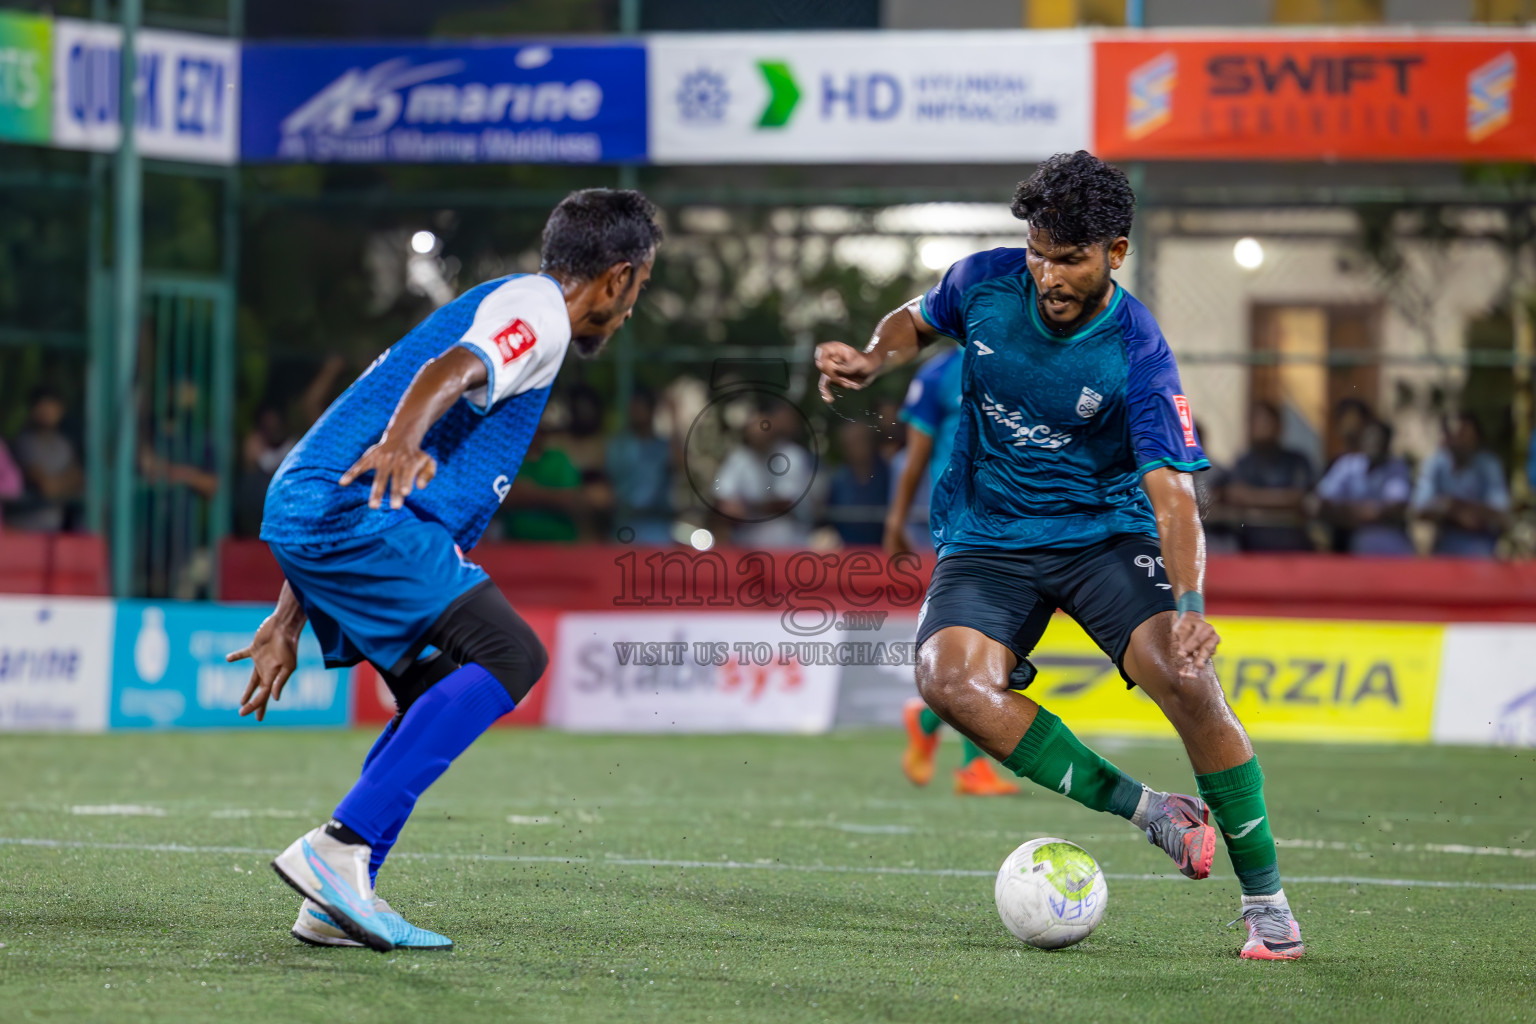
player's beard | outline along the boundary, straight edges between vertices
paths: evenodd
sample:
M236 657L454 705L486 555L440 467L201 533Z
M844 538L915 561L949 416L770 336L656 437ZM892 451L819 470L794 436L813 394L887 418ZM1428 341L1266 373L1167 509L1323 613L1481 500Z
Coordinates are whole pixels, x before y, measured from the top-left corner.
M571 345L579 358L588 360L597 358L606 346L610 335L585 335L581 336L572 336Z
M1045 296L1037 292L1037 307L1043 323L1056 334L1070 335L1094 317L1113 284L1111 276L1106 272L1100 285L1082 299L1079 314L1070 321L1065 323L1051 319L1047 314L1045 306Z

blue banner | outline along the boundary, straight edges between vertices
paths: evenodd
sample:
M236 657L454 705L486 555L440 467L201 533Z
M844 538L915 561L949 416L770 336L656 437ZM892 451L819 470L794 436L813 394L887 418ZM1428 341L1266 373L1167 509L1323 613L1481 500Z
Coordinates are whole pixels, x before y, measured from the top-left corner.
M647 134L646 53L641 44L559 45L506 43L473 45L284 45L246 44L242 56L241 158L246 162L539 163L639 162L645 158Z
M231 606L195 603L124 601L117 603L109 725L113 729L194 728L232 728L257 726L254 716L241 718L237 712L252 669L249 661L227 665L224 655L246 645L271 608L260 606ZM268 706L267 726L347 726L350 706L350 670L327 670L314 635L307 628L301 637L298 667L285 686L281 700Z

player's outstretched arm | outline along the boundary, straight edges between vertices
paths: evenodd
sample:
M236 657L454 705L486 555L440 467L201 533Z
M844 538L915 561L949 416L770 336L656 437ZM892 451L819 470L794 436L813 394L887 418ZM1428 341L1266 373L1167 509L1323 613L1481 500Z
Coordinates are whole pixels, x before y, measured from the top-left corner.
M824 401L831 403L834 399L831 387L860 390L886 370L910 361L916 356L921 347L940 335L921 312L921 299L914 299L885 316L877 326L869 343L862 352L843 342L827 342L817 345L814 364L820 373L819 390Z
M1204 619L1202 599L1206 556L1205 541L1192 474L1163 466L1143 476L1143 484L1152 503L1158 527L1164 566L1176 600L1191 595L1202 602L1200 608L1180 611L1173 633L1176 652L1181 657L1180 676L1192 680L1214 654L1220 639L1213 627Z
M250 658L253 663L250 681L242 697L239 714L243 717L254 712L258 721L263 721L269 700L279 700L282 690L296 668L298 639L306 620L302 607L285 580L276 609L259 627L250 645L226 656L226 662L233 663Z
M400 509L413 489L425 488L435 476L437 462L420 448L421 441L432 425L468 391L487 383L487 369L480 357L468 348L456 346L422 367L402 396L380 440L366 451L338 480L345 487L372 471L374 475L369 501L369 508L379 509L387 494L392 509Z

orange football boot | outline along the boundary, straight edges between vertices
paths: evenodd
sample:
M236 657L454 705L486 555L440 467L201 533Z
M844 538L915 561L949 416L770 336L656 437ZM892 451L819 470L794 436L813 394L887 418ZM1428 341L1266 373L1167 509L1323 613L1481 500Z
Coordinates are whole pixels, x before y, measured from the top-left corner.
M1013 795L1020 792L1019 786L1004 779L997 774L990 761L984 757L978 757L955 773L955 789L958 794L980 796L1000 796Z
M926 706L920 698L913 698L906 703L903 710L903 719L908 737L908 744L902 758L902 769L907 778L916 786L927 786L935 771L934 759L939 740L939 734L925 734L920 727L920 716Z

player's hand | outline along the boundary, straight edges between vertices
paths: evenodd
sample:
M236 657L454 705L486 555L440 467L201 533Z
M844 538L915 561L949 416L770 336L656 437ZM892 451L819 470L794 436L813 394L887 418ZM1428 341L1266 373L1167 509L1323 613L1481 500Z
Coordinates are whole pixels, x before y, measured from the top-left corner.
M264 720L268 702L280 700L281 692L297 666L297 651L299 632L282 622L275 613L262 622L249 646L225 656L229 664L250 658L253 663L250 681L241 699L240 716L244 717L254 712L258 721Z
M1174 649L1178 662L1180 679L1195 680L1214 654L1221 638L1199 612L1189 611L1177 615L1173 630Z
M884 526L882 545L886 554L891 557L905 553L910 554L913 550L903 522L887 520Z
M425 488L435 476L437 465L434 459L414 444L403 442L392 442L387 435L369 449L338 479L341 486L347 486L368 472L375 473L368 504L371 509L381 508L384 497L388 494L391 509L402 509L406 497L415 489Z
M829 404L835 399L830 388L834 386L850 390L859 390L871 379L878 367L874 358L843 342L825 342L818 345L815 351L815 366L821 374L818 386L822 399Z

